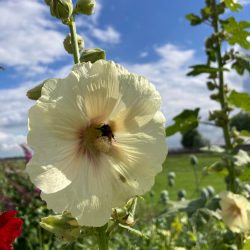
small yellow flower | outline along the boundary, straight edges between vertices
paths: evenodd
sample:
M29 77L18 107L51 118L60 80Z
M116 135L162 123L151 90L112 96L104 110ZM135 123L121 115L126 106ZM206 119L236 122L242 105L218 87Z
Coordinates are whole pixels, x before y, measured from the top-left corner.
M47 203L48 207L57 212L69 211L77 220L80 225L91 226L102 226L107 222L112 212L112 208L122 206L132 197L143 194L152 187L155 175L161 171L163 162L167 153L164 129L165 118L159 110L161 101L160 95L152 84L143 77L130 73L120 65L110 62L99 60L93 64L85 63L75 65L68 77L64 79L51 79L46 81L42 89L42 94L35 105L29 110L29 123L28 144L34 150L34 155L27 166L27 171L33 183L42 191L41 196Z
M232 231L237 233L249 231L250 227L250 203L244 196L225 191L220 194L221 202L220 200L221 211L221 215L224 222L230 229Z

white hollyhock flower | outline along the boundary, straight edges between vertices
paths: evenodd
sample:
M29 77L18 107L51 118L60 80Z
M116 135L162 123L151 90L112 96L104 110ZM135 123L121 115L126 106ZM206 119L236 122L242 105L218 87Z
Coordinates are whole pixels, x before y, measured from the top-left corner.
M64 79L53 79L47 80L42 90L42 95L34 106L29 110L29 123L28 144L34 150L34 155L27 166L27 171L33 183L42 191L41 196L47 203L48 207L57 212L69 211L78 221L79 225L92 226L101 226L107 222L112 212L112 208L121 206L130 198L136 195L141 195L152 187L155 175L161 171L161 166L166 156L165 134L164 129L165 118L159 110L161 99L159 94L151 83L143 77L130 73L120 65L110 62L100 60L93 64L87 63L75 65L69 76Z
M242 232L246 232L250 230L250 203L244 196L232 193L232 192L225 191L220 194L221 201L220 202L221 210L221 215L224 222L230 229L232 231L238 233Z

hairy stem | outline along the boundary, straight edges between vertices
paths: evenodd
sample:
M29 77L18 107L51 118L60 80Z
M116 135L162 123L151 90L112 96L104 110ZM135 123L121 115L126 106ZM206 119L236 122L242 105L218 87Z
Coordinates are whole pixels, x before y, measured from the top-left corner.
M227 109L227 97L225 91L224 74L222 70L223 66L224 66L222 61L221 42L219 37L217 35L216 46L216 56L218 65L218 69L220 69L218 74L219 88L219 97L221 109L226 115L226 118L222 126L223 133L224 137L225 145L226 152L229 154L232 150L233 148L230 137L229 115ZM216 0L211 0L211 5L213 13L212 22L213 29L215 34L218 34L220 30L219 29L219 24ZM229 181L229 189L233 192L235 192L235 174L233 162L229 161L231 162L228 162L228 168L230 180Z
M73 54L74 58L74 63L76 64L80 63L80 60L78 44L77 37L75 21L73 16L72 16L68 24L70 30L71 38L71 42L73 46L74 52Z

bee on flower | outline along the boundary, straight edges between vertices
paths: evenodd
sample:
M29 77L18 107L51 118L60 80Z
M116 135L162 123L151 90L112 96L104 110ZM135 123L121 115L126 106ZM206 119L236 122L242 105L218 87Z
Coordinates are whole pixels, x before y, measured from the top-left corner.
M29 123L28 144L32 149L34 154L27 166L27 171L33 183L42 191L41 196L47 203L48 207L59 213L69 211L77 220L80 225L91 226L102 226L109 220L113 208L123 205L132 197L143 194L152 187L155 175L160 172L167 153L164 128L165 118L159 110L161 102L160 96L153 85L145 78L128 72L125 68L111 61L100 60L94 63L84 63L75 65L69 75L64 79L50 79L46 81L42 89L42 94L35 105L29 110Z

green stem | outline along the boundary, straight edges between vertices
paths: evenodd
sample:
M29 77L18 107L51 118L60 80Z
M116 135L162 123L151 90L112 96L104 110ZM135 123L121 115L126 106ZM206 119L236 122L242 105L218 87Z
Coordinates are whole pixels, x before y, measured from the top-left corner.
M230 154L233 148L230 137L229 115L227 109L227 103L226 101L227 97L225 92L224 75L223 71L221 70L223 67L221 48L221 42L219 36L216 41L216 54L219 71L219 94L221 110L226 114L226 118L222 127L224 138L225 144L225 148L227 153ZM216 0L211 0L211 5L213 13L212 24L214 31L215 35L219 33L219 24ZM235 185L235 175L234 166L232 162L228 162L228 168L230 179L229 189L233 192L237 191L236 190Z
M73 46L74 52L73 54L74 58L74 63L76 64L80 63L80 59L78 43L77 38L76 27L74 17L72 16L68 24L70 30L71 38L71 42Z
M104 225L104 226L97 228L97 231L98 235L97 233L98 242L99 250L108 250L108 239L109 241L107 234L106 235L107 224Z

